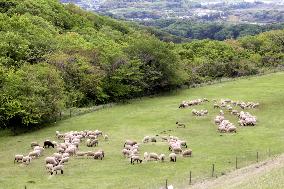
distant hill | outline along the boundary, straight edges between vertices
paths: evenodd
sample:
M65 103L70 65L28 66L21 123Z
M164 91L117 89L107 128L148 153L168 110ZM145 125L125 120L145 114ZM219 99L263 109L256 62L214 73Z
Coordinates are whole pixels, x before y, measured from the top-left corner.
M88 10L100 12L104 14L111 15L117 18L122 18L130 20L135 20L142 21L140 20L164 19L191 19L207 21L222 21L248 23L263 23L284 22L284 18L283 14L284 8L284 2L280 0L275 0L271 1L265 0L260 0L256 1L252 0L213 0L209 1L201 0L152 0L145 1L137 0L92 0L94 1L86 0L61 0L61 2L68 3L74 3ZM238 18L233 20L230 18L234 17Z
M126 20L135 21L141 24L152 27L149 31L166 41L170 41L180 42L185 40L182 38L197 39L209 39L222 40L241 37L248 35L255 35L266 31L280 29L284 28L284 4L281 0L269 1L263 0L259 1L249 0L232 1L216 0L208 1L198 0L194 1L186 0L153 0L149 1L131 0L117 0L113 1L105 0L101 1L77 0L63 0L60 2L69 3L74 3L86 9L116 18ZM177 37L170 36L169 33Z

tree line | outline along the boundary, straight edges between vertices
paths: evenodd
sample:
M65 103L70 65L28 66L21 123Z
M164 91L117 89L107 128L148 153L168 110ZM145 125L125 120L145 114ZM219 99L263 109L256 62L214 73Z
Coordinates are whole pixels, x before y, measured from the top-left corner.
M144 30L139 30L126 22L118 21L109 18L85 11L72 4L63 5L56 0L2 0L0 8L0 125L2 129L8 128L14 130L36 127L53 119L65 108L80 107L116 102L170 90L186 85L205 82L223 77L235 77L256 74L262 69L283 65L284 37L284 30L273 31L254 36L249 36L236 40L219 41L207 40L198 40L187 43L175 44L171 42L164 42Z
M190 39L207 39L220 40L222 41L228 39L235 39L249 35L256 35L267 31L284 29L284 23L278 22L280 23L274 23L262 25L245 23L240 23L232 24L224 22L204 22L188 20L168 19L169 20L162 19L158 19L160 20L141 21L141 24L152 27L156 27L163 31L179 37L182 37Z

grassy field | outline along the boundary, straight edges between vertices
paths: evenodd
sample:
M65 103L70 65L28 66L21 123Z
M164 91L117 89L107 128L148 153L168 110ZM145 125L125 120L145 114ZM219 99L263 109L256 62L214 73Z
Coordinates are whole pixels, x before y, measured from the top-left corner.
M234 162L237 154L240 167L256 161L255 154L259 150L259 159L266 157L269 149L271 153L280 153L284 151L284 118L284 73L277 73L264 76L245 79L199 88L184 90L154 98L145 98L141 100L133 100L130 104L119 105L59 122L50 127L31 133L21 135L16 137L1 135L0 140L0 189L22 189L25 185L29 189L54 189L60 188L65 189L82 188L86 189L103 188L160 188L166 179L177 188L185 188L188 178L189 170L193 171L193 181L211 176L211 164L215 164L216 170L215 174L219 175L224 172L234 169ZM105 150L106 156L103 161L90 159L79 159L73 158L65 166L65 171L64 175L49 176L44 167L44 157L35 160L28 166L23 166L19 164L13 164L13 158L15 154L27 154L30 150L30 142L34 141L55 140L55 131L85 130L86 129L100 129L110 136L109 142L100 142L99 147ZM174 130L169 133L188 141L190 147L193 151L193 157L187 159L179 157L176 163L167 162L163 163L149 162L136 165L130 165L129 161L121 156L121 150L125 139L142 140L144 136L160 134L163 130ZM206 117L197 118L190 115L193 108L183 109L178 109L178 105L183 100L200 98L212 99L230 98L234 100L255 101L261 103L260 108L248 111L258 117L259 123L256 127L238 127L237 134L221 134L216 132L217 128L212 121L219 111L213 109L212 102L193 107L197 109L208 109L210 114ZM155 144L146 144L141 146L141 155L146 151L169 154L166 144L159 141ZM174 123L178 120L187 124L187 129L176 129ZM237 119L226 112L225 116L232 122L236 123ZM45 156L54 153L54 149L48 149L44 152ZM81 145L81 151L89 150Z
M233 187L230 188L235 189L240 189L238 188L247 189L254 189L259 187L260 185L262 189L276 189L283 188L284 182L283 177L284 179L284 168L283 164L278 167L268 172L264 172L263 174L256 175L254 178L244 180L242 183ZM222 187L225 189L225 188L229 188L229 186L227 187Z
M252 189L256 188L267 189L276 189L283 188L284 184L284 153L281 155L275 156L264 161L247 166L236 170L215 179L214 178L193 184L190 188L193 189L203 189L207 188L214 189Z

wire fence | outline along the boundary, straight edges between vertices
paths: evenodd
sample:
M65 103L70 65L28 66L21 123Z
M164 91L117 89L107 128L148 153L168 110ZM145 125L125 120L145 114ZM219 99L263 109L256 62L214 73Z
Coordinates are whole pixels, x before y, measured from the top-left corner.
M258 164L256 163L264 162L267 160L272 159L283 153L282 146L278 148L270 148L259 150L250 150L227 159L227 161L215 161L211 163L207 163L206 159L203 160L207 166L203 169L195 167L189 167L188 172L186 176L176 180L177 179L165 178L163 181L159 182L159 185L155 187L161 189L166 189L171 188L168 186L172 186L175 188L189 188L195 184L210 179L219 177L227 174L235 170L243 168L252 165L257 164L255 165L258 169Z
M55 117L53 121L55 122L59 120L64 120L73 117L89 113L97 111L108 108L110 108L116 105L115 103L108 103L110 104L105 104L96 106L80 108L71 108L60 111Z

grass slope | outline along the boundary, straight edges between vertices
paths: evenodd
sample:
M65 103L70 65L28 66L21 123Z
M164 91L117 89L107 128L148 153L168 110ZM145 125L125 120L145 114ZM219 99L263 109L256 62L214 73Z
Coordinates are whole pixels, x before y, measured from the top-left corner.
M280 153L284 151L284 126L284 107L284 73L277 73L260 77L256 77L194 89L183 90L174 94L140 100L135 100L126 105L122 105L62 121L50 127L35 132L14 137L4 135L0 139L0 188L19 189L26 185L28 189L63 188L61 189L78 188L157 188L163 184L165 179L169 178L169 183L178 187L185 186L189 170L192 170L194 179L203 178L210 175L211 164L215 162L216 174L220 175L221 171L233 169L235 156L238 155L241 166L255 161L255 152L260 150L260 158L269 147L275 153ZM29 144L33 141L42 141L46 139L54 140L56 130L65 131L85 129L101 129L110 136L110 142L102 142L98 145L106 151L106 158L102 161L79 159L72 159L65 167L65 175L49 176L44 169L44 157L35 160L27 167L13 163L14 154L30 152ZM162 163L151 162L133 166L125 159L121 155L122 144L125 139L132 139L141 141L144 135L154 135L169 129L174 129L169 134L177 136L188 141L190 147L193 151L193 157L185 159L179 158L176 164L168 162ZM235 100L256 101L261 103L260 109L248 111L258 117L259 123L256 127L238 127L238 134L223 134L223 136L216 132L216 127L213 123L213 119L219 110L213 110L211 102L194 108L199 109L205 108L209 110L209 116L201 118L191 117L191 108L179 110L178 105L182 100L189 99L204 98L211 99L230 98ZM155 144L147 144L141 146L141 154L148 151L168 154L166 143L159 142ZM189 126L185 129L175 129L175 120L185 122ZM237 119L226 113L227 118L236 123ZM45 150L45 156L54 153L53 149ZM81 150L88 150L83 146Z
M258 163L239 169L228 174L220 177L216 179L209 179L204 182L200 182L195 184L190 188L194 189L202 189L206 188L215 189L252 189L256 188L269 189L274 189L283 188L284 182L283 177L284 179L284 154L274 157L262 162Z

